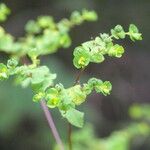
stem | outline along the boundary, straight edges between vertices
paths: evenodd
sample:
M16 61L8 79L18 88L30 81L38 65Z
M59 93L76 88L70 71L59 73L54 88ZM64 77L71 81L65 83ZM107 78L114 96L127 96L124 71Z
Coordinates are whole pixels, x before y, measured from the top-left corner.
M75 81L74 85L78 84L80 81L81 75L82 77L83 72L85 69L86 68L82 68L78 74L75 80Z
M68 125L68 140L69 150L72 150L72 127L70 123ZM82 68L79 73L78 73L76 78L75 81L74 85L78 84L80 81L80 79L85 69L86 68Z
M72 127L70 123L68 123L68 140L69 150L72 150L72 137L71 139L72 131Z
M58 145L60 149L60 150L64 150L64 146L63 145L60 137L57 130L52 117L50 111L49 111L47 106L46 105L45 101L43 100L40 101L41 107L43 110L46 118L49 126L56 141L56 142Z
M57 130L55 125L51 114L47 107L47 106L44 100L42 100L40 101L41 107L47 120L49 126L55 139L57 144L58 144L60 150L64 150L64 147L60 137ZM25 58L22 58L22 63L25 64L30 64L29 59L28 61L27 57L23 57Z

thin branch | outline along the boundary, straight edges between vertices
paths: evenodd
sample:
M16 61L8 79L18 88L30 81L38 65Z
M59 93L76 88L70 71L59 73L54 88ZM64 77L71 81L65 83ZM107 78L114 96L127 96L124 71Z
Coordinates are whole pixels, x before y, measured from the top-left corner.
M68 123L68 140L69 150L72 150L72 127L70 123ZM78 74L77 74L74 85L78 84L80 81L80 79L85 69L86 68L82 68Z
M86 68L82 68L78 74L77 74L74 85L78 84L80 81L80 79L85 69Z
M40 102L42 110L43 110L46 118L49 126L51 129L53 135L56 141L56 142L58 145L60 149L60 150L64 150L64 147L60 137L57 130L52 117L50 111L49 111L47 106L44 100L41 100Z
M44 114L47 120L49 126L56 141L56 142L58 145L60 149L60 150L64 150L64 147L60 137L57 130L55 125L51 114L47 107L47 106L44 100L41 100L40 102L42 110L44 111ZM27 57L23 57L21 60L23 64L30 64L29 59L28 61Z
M72 137L71 139L72 133L72 127L70 123L68 123L68 140L69 150L72 150Z

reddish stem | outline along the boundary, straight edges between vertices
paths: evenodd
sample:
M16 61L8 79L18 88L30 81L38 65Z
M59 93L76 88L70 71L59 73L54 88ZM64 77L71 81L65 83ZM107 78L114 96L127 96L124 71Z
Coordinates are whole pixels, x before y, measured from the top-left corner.
M49 111L47 106L44 100L42 100L40 101L41 107L43 110L46 118L49 126L56 141L56 142L58 145L60 149L60 150L64 150L64 146L63 145L60 137L57 130L52 117L50 111Z

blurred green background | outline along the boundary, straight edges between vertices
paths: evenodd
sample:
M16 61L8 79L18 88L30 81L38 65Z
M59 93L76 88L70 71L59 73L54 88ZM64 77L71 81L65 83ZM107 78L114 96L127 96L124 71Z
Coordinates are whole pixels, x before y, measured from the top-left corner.
M53 15L57 22L58 20L64 17L68 17L73 10L82 10L83 8L95 10L99 16L99 21L92 23L86 23L73 29L70 34L73 42L71 47L68 49L62 49L58 51L58 53L42 57L42 64L45 64L49 66L52 72L58 73L57 81L62 83L67 86L72 85L77 71L73 66L72 61L72 55L73 49L81 43L88 40L92 37L96 36L101 32L108 32L113 27L118 24L120 24L127 28L130 23L135 23L143 34L143 40L134 44L130 41L128 39L123 42L119 41L125 47L126 51L125 55L120 59L112 59L108 58L105 62L100 65L91 64L85 73L83 78L94 77L112 81L113 86L113 90L111 95L107 97L102 96L95 93L89 97L87 103L83 105L81 109L85 111L86 122L91 124L94 126L88 125L81 132L81 129L73 129L78 133L74 133L74 139L76 146L75 150L129 150L150 150L150 134L147 134L149 131L145 125L141 124L143 121L149 128L150 118L150 111L146 111L147 117L141 120L131 115L140 113L136 110L130 115L137 120L135 121L128 116L128 109L133 103L145 104L147 107L150 103L149 88L150 90L150 51L149 41L150 37L149 31L150 25L150 0L127 0L123 1L117 0L38 0L0 0L5 3L6 3L12 12L5 24L3 25L7 31L17 37L24 35L24 24L30 19L34 19L40 15ZM32 149L43 150L53 149L55 142L50 132L42 111L39 105L32 102L32 94L31 89L23 89L13 86L13 80L0 83L0 150L34 150ZM67 122L61 118L61 116L53 109L52 114L59 132L64 142L67 142ZM139 134L144 133L144 135L139 137L140 136L131 129L136 129L138 122L140 127L136 130ZM4 60L7 59L7 55L0 53L0 60ZM132 140L123 133L134 133ZM98 146L98 143L104 145L109 145L109 147ZM113 141L112 135L119 138L114 140ZM129 140L123 141L119 141L120 138ZM121 131L116 135L113 131ZM114 143L121 143L122 147ZM143 116L142 111L140 109L141 116ZM91 146L86 144L91 142ZM146 110L150 110L149 106ZM145 107L140 108L145 110ZM81 137L78 136L80 132ZM134 125L130 125L134 122Z

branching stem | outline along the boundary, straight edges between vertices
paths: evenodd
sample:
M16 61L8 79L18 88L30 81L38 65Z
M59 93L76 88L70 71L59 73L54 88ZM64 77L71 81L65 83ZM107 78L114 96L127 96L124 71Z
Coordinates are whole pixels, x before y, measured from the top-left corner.
M68 125L68 140L69 150L72 150L72 146L73 148L72 143L72 127L70 123ZM82 68L78 74L77 74L74 85L78 84L80 81L80 79L85 69L86 68Z

